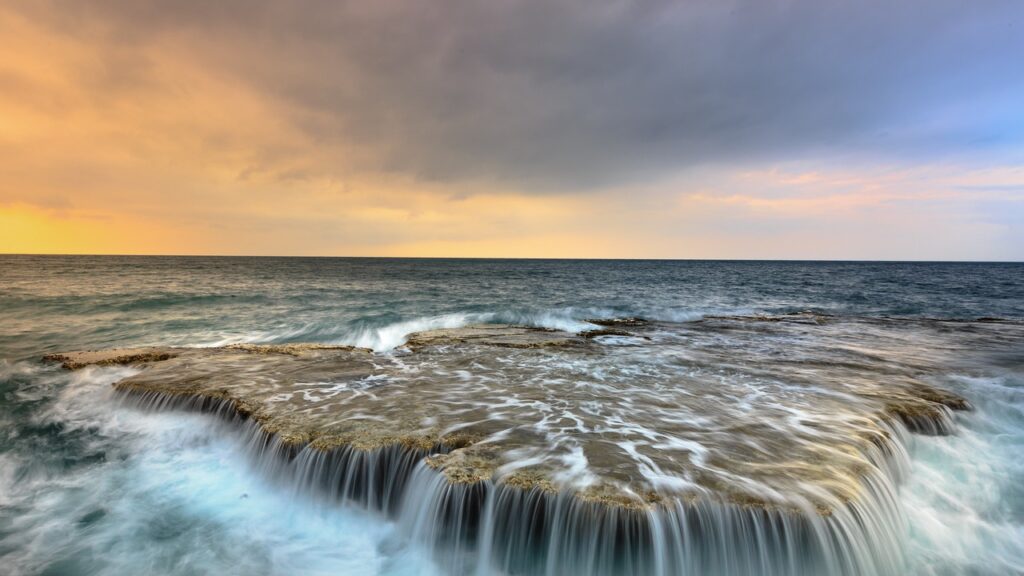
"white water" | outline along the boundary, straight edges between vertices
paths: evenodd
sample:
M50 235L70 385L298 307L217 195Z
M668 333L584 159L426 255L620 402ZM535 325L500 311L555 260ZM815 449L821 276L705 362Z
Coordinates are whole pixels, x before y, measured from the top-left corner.
M994 378L958 377L952 380L973 400L975 412L958 415L959 426L955 436L914 436L910 438L912 469L901 491L901 499L909 521L908 554L912 574L934 576L972 574L1024 574L1024 487L1019 480L1024 477L1024 389L1019 376L1008 375Z
M248 575L337 574L396 576L440 574L425 551L404 541L393 524L376 515L350 507L324 506L311 499L297 498L262 477L247 460L241 436L227 424L207 415L178 412L148 413L112 405L110 383L124 376L126 371L106 369L54 377L73 379L39 423L61 423L65 435L86 429L94 437L92 449L105 454L105 460L67 474L34 466L29 462L8 457L0 460L0 506L20 512L4 520L7 536L2 542L1 572L8 574L244 574Z

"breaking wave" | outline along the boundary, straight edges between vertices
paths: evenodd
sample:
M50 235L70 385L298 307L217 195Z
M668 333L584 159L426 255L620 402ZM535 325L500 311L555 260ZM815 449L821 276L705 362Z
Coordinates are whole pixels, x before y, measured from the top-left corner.
M680 310L640 311L624 309L578 308L566 308L539 311L513 310L474 312L470 311L416 317L394 321L371 318L358 319L345 323L312 322L278 330L261 330L238 335L211 334L207 339L200 335L197 342L170 342L180 345L221 346L239 343L267 343L312 342L347 345L371 349L378 352L386 352L403 345L411 334L430 330L458 328L474 324L495 323L521 325L577 333L598 328L591 320L639 317L649 320L675 322L697 321L712 315L735 314L748 314L750 310L712 310L701 312Z

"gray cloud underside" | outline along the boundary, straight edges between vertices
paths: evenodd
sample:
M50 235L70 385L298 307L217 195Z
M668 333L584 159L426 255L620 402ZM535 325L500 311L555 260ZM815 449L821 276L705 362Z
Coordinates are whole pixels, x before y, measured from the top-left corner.
M640 2L553 1L323 1L91 0L28 8L72 34L88 35L128 60L136 47L170 39L189 57L280 102L281 114L320 147L359 145L361 168L392 171L440 181L507 181L534 190L576 188L641 180L699 164L731 164L757 159L784 159L824 153L926 158L989 146L1020 151L1024 76L1024 4L1016 0L836 1L832 0ZM111 73L108 82L142 82L146 62Z

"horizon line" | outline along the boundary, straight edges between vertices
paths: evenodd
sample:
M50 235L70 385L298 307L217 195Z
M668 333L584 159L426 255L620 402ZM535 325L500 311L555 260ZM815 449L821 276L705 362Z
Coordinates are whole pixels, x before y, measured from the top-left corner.
M955 260L903 259L873 259L839 258L834 259L806 258L676 258L637 257L633 258L609 257L527 257L505 256L370 256L348 255L280 255L266 254L262 255L240 254L179 254L103 253L14 253L0 252L0 257L10 256L31 257L130 257L153 258L268 258L327 259L426 260L499 260L522 261L619 261L628 262L645 261L668 262L795 262L818 263L893 263L1010 264L1024 264L1024 260Z

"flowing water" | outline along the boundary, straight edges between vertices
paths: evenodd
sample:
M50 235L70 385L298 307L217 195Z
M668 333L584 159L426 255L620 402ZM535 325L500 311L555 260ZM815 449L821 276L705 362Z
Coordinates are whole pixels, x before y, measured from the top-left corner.
M491 423L497 411L550 424L543 407L569 401L584 407L589 386L599 404L629 408L610 412L617 423L617 451L638 464L653 484L678 482L683 474L660 475L674 460L672 449L698 455L697 440L722 452L712 463L743 451L723 430L742 417L754 425L792 423L786 438L839 413L829 406L839 387L882 388L909 373L968 398L974 410L949 414L951 435L910 434L900 426L893 430L899 450L872 488L883 522L865 528L867 544L850 552L860 570L917 574L1010 574L1024 571L1024 267L1017 264L427 260L0 256L0 568L13 574L235 573L240 574L421 574L543 572L600 562L614 569L618 549L590 550L559 535L561 544L534 563L511 543L521 536L488 520L504 505L520 510L539 505L513 493L490 493L472 546L438 545L452 527L436 522L440 477L411 462L411 482L423 498L391 511L316 497L254 455L252 432L235 422L201 413L147 409L118 402L111 384L138 372L128 367L89 368L71 373L38 361L42 354L77 349L148 345L209 346L249 342L312 342L349 344L375 349L375 362L407 377L443 381L437 368L425 376L409 371L403 344L412 332L487 322L515 323L578 332L596 328L588 319L638 317L656 321L645 346L616 335L595 339L603 355L563 366L514 349L491 357L469 377L447 372L453 401L468 397L476 378L516 383L515 374L534 373L573 392L524 407L520 390L505 386L502 397L486 398ZM688 524L658 519L646 528L661 548L633 572L670 573L690 567L697 573L736 571L745 554L760 553L760 566L787 566L752 539L719 546L733 555L694 565L711 544L672 530ZM601 463L581 457L563 428L543 428L571 484L586 484ZM662 430L671 416L687 420L693 432L646 445L633 437L644 435L646 413ZM823 329L783 321L738 330L724 315L776 320L810 312L831 319ZM635 409L652 398L681 408L657 413ZM687 368L688 379L665 380L665 366ZM725 525L719 511L709 510L698 522ZM578 414L580 428L596 429L586 415ZM687 404L683 397L699 392L702 402ZM572 531L572 509L560 521ZM759 478L746 469L739 480Z

